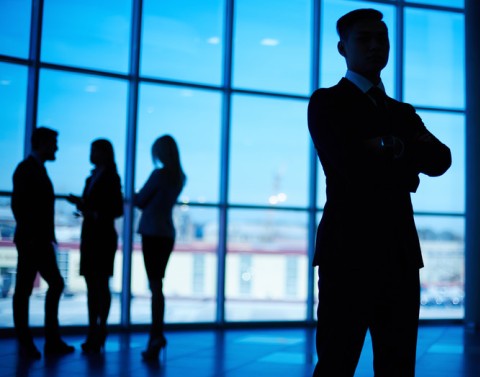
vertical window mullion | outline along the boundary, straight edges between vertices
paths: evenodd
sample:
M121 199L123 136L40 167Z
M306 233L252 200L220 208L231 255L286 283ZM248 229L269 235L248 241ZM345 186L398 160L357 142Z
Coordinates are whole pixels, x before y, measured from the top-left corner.
M133 4L130 49L129 84L127 118L126 166L125 167L125 201L123 239L123 262L121 308L121 319L120 323L122 327L129 328L131 321L131 271L132 265L133 235L134 210L132 201L134 193L135 161L136 137L138 106L139 78L140 47L141 37L142 14L143 0L133 0Z
M218 249L217 264L217 302L216 323L223 324L225 320L225 281L226 265L228 213L228 192L229 170L229 151L231 112L232 80L233 29L234 11L234 0L226 0L224 27L223 75L222 88L223 92L221 122L221 133L220 176L220 196L219 219Z

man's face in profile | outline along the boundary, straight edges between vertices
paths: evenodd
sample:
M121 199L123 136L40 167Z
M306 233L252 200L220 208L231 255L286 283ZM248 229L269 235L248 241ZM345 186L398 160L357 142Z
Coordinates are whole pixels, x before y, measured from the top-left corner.
M43 145L41 147L40 153L45 161L53 161L57 158L56 157L55 155L58 149L57 141L57 137L51 137L44 141Z
M388 30L384 22L380 21L364 20L360 20L353 25L347 37L343 42L343 50L339 46L340 53L346 58L347 68L368 78L379 77L381 71L386 65L388 61L389 51L390 46L388 36Z

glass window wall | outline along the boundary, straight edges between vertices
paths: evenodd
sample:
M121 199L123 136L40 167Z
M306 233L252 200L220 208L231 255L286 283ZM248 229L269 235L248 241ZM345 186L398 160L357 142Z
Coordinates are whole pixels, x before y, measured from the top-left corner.
M325 180L320 164L314 163L318 173L316 182L310 181L310 139L307 127L307 106L317 72L322 87L335 85L346 72L345 62L337 50L336 19L354 8L369 7L381 10L390 33L391 48L389 64L381 75L388 94L415 105L427 128L452 149L453 167L441 178L421 177L420 189L412 197L425 263L422 272L422 318L463 318L465 182L465 126L464 29L463 0L370 1L319 0L320 14L314 16L314 0L277 1L213 0L204 3L193 0L166 1L144 0L142 12L135 13L136 0L82 1L41 0L44 7L34 8L29 0L3 0L0 15L0 157L3 174L0 180L0 325L12 328L11 301L15 284L16 252L12 239L15 223L10 209L11 177L18 162L24 158L24 144L34 126L46 125L60 131L57 160L46 164L57 194L80 194L92 167L89 161L90 143L97 138L108 138L113 143L123 187L139 190L152 170L151 145L160 135L169 134L177 140L188 181L173 212L178 237L164 280L167 323L270 321L301 321L315 317L317 273L309 280L309 220L320 214L325 202ZM135 209L133 219L119 219L116 224L120 238L111 285L114 295L109 323L116 324L129 317L134 325L150 323L150 295L141 249L141 237L135 232L132 245L123 245L123 228L136 230L140 212ZM61 325L83 325L87 324L85 284L79 273L80 218L74 216L74 207L60 197L56 200L56 230L59 243L58 263L67 284L60 306ZM45 284L38 278L32 295L31 324L42 326ZM31 18L42 23L40 61L28 61ZM130 317L121 314L120 295L131 287ZM129 71L130 51L138 51L140 59L139 73ZM135 14L141 31L140 45L131 40ZM129 283L122 280L124 266L131 268L132 278ZM317 203L309 203L313 189L317 190ZM133 141L126 135L135 135L135 148L127 148Z
M12 177L14 170L19 162L23 159L23 149L25 133L24 129L26 115L27 67L12 64L0 63L0 107L2 110L0 113L0 143L0 158L3 174L0 175L0 190L12 191Z
M1 4L0 21L0 54L21 58L28 59L29 51L30 26L31 16L32 0L2 0Z
M129 48L132 4L132 0L84 0L80 2L75 2L59 0L45 0L44 5L41 59L46 62L85 68L126 73L128 69Z
M233 67L233 85L237 88L266 91L300 94L307 95L310 87L309 78L310 73L311 39L311 1L305 0L279 0L272 3L268 1L259 2L255 0L243 0L235 2L234 58Z

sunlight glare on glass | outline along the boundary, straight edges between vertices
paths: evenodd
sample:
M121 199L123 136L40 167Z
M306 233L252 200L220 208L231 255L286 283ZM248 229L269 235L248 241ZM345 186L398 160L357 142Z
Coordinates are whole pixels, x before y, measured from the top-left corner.
M261 40L260 44L264 46L271 46L271 47L279 45L279 43L280 43L278 39L270 38L265 38Z
M284 193L282 192L275 195L271 195L269 198L269 203L273 205L285 202L287 199L287 195Z
M191 90L182 90L180 93L182 97L193 97L194 95L193 91Z
M207 41L207 43L214 45L219 44L220 42L220 38L218 37L210 37Z
M95 85L87 85L85 88L85 92L90 93L94 93L98 91L98 87Z

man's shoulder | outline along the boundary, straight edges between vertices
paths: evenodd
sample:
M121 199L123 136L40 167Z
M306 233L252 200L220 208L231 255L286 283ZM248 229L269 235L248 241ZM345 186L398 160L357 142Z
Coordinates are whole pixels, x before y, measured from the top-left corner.
M326 87L320 88L314 91L311 97L327 97L325 98L346 95L353 93L358 90L353 83L343 77L338 83L330 87Z
M400 101L393 98L389 97L389 103L390 101L389 107L394 109L395 111L412 113L416 112L414 106L409 103Z
M35 169L35 165L37 164L31 156L28 156L28 157L21 161L17 166L14 174L23 173L21 172L27 171L33 169Z

